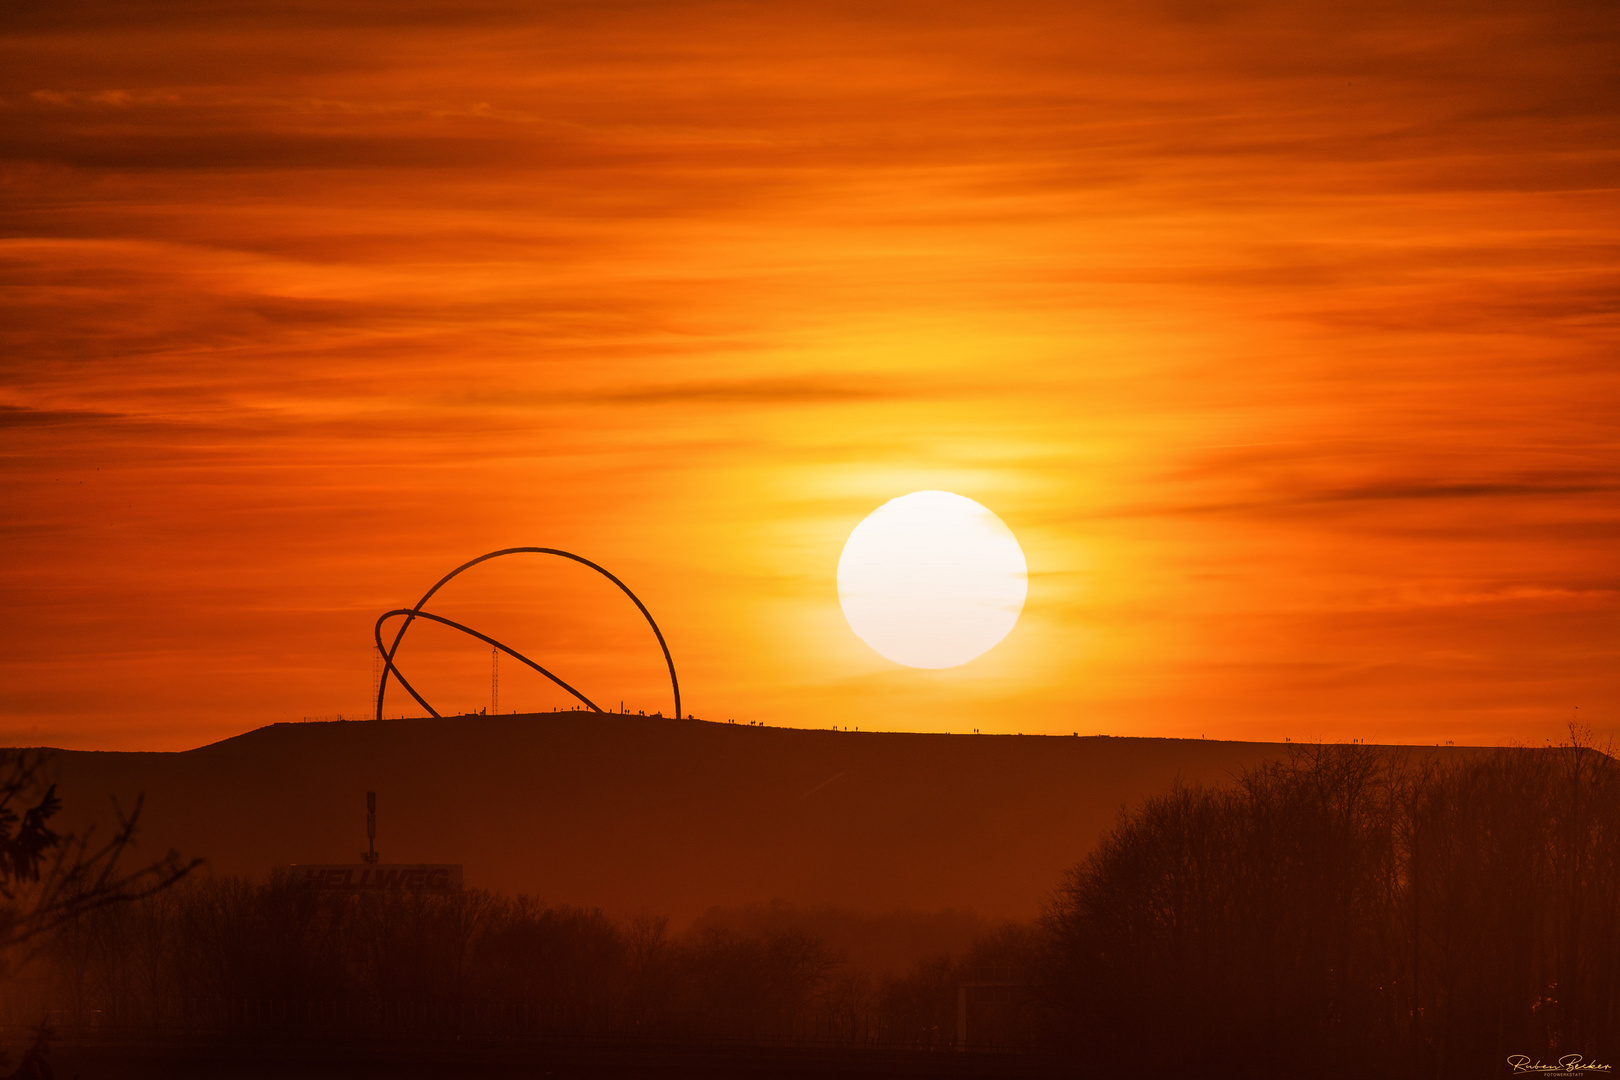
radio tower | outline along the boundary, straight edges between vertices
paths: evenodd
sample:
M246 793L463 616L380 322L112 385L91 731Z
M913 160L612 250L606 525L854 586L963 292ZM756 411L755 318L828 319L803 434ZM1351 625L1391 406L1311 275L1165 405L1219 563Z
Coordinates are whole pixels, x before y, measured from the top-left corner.
M498 663L499 649L492 647L491 656L491 702L490 711L492 715L498 713Z

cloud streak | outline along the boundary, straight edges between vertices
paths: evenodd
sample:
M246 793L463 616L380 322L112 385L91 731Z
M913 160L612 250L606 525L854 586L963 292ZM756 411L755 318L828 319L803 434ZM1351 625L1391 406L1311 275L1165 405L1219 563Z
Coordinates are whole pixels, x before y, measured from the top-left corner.
M1546 701L1613 699L1616 440L1620 137L1620 17L1612 4L1013 3L845 4L188 3L11 5L0 23L0 495L12 512L0 584L21 615L3 642L14 729L41 726L36 703L71 685L51 724L125 745L190 745L262 721L354 710L368 689L368 618L473 551L519 543L574 545L646 583L691 661L697 711L797 724L882 701L891 725L995 729L999 717L1082 714L1117 732L1485 739L1542 731ZM887 497L930 486L958 490L994 508L1021 536L1035 582L1023 625L977 667L932 682L879 666L843 629L830 577L848 529ZM595 696L654 701L660 674L572 584L513 580L474 597L505 639L559 652ZM424 638L424 677L474 686L452 645ZM68 679L58 657L115 656ZM224 689L253 704L221 717Z

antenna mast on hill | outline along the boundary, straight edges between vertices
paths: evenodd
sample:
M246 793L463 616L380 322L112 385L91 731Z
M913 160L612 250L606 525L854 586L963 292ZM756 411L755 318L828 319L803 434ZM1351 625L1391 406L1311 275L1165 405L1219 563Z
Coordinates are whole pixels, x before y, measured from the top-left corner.
M498 713L498 665L499 649L492 646L491 657L491 700L490 711L492 715Z
M366 795L367 815L366 819L368 842L368 852L361 853L361 857L364 862L370 864L377 864L380 858L379 854L375 849L374 843L376 834L376 797L374 792L368 791Z

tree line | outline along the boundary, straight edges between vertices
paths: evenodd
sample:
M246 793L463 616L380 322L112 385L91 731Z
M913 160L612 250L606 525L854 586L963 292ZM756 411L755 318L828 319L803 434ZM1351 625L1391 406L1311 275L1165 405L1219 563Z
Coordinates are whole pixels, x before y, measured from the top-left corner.
M443 895L397 891L357 894L315 890L283 873L262 881L201 877L128 903L87 911L58 928L36 966L37 976L20 1003L26 1009L43 998L63 1030L82 1035L223 1039L624 1038L945 1048L956 1043L959 985L1026 946L1030 928L1013 925L985 935L963 956L927 958L902 974L878 974L853 968L820 938L790 926L747 935L711 925L673 934L664 918L611 919L601 912L466 889ZM1028 1034L1005 1023L1006 1009L979 1008L973 1041L976 1046L1027 1044Z
M1177 786L1126 815L1088 858L1067 874L1042 920L1038 989L1046 1048L1065 1059L1131 1066L1162 1075L1375 1076L1472 1077L1505 1073L1510 1055L1547 1063L1575 1053L1613 1065L1620 1034L1620 765L1578 737L1561 747L1483 752L1443 767L1419 751L1349 745L1300 747L1221 788Z

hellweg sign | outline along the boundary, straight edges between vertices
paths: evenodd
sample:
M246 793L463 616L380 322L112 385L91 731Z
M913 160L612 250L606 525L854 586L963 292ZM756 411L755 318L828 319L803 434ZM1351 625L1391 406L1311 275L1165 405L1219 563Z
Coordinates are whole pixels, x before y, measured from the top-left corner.
M449 893L461 889L463 882L463 864L294 864L288 867L294 881L305 883L317 889L356 892L383 892L387 891Z

